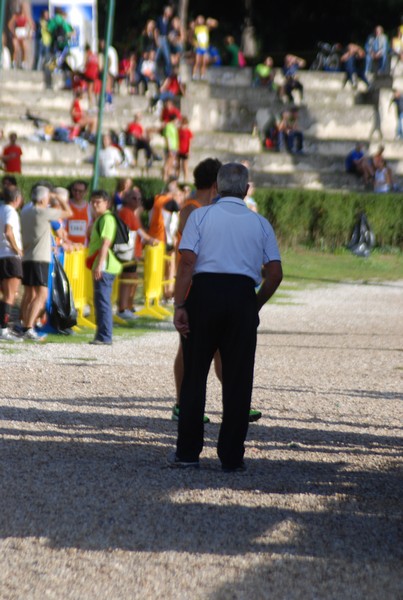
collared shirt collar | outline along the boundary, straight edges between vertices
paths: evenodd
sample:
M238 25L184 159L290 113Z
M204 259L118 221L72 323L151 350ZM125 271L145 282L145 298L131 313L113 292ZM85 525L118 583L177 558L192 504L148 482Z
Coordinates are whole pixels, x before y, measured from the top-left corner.
M227 197L220 198L217 201L217 203L223 203L228 202L235 203L246 206L244 200L236 197L226 196Z

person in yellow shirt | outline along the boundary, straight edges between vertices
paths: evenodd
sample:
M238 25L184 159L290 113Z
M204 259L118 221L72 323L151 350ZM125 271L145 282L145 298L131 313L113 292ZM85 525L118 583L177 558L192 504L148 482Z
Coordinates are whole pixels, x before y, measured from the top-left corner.
M39 22L39 26L37 29L37 53L36 70L40 71L46 62L50 57L51 50L52 36L48 30L49 16L49 12L47 9L43 9Z
M210 29L218 27L218 21L210 17L206 19L203 15L199 15L190 26L193 36L193 42L195 55L195 59L192 76L193 79L206 79L206 72L209 61L208 49L210 44Z

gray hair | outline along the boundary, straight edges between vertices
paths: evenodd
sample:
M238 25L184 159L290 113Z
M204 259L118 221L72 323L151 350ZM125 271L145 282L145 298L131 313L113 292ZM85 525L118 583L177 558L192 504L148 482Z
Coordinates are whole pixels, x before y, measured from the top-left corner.
M50 193L49 189L47 187L39 185L39 186L34 187L34 188L31 193L31 199L33 204L41 203L43 200L49 197Z
M246 195L249 178L249 173L247 168L242 163L226 163L219 169L217 177L217 189L220 196L232 196L242 198Z
M59 199L61 199L67 202L69 199L69 192L66 188L62 187L56 187L54 191L54 193L59 201Z

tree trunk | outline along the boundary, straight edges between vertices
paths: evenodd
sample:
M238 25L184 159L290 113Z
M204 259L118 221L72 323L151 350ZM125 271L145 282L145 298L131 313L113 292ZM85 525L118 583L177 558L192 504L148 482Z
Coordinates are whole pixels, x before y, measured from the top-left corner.
M187 31L188 27L188 8L189 0L179 0L179 4L178 13L184 31Z

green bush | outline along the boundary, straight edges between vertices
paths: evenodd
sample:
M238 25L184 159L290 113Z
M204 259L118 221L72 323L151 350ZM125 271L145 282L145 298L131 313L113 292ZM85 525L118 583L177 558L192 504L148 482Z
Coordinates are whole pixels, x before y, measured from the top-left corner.
M315 191L299 189L260 189L256 190L254 197L257 202L260 213L267 217L272 224L282 247L294 247L301 244L331 250L345 246L350 239L354 225L360 213L364 212L375 235L377 247L397 247L403 250L403 194L368 194L328 191Z
M257 188L254 195L260 211L272 224L282 247L295 247L300 245L333 250L344 246L349 242L354 225L360 213L364 211L376 238L376 243L379 248L388 248L393 247L403 249L403 194L394 194L352 193L341 191L318 191L299 189L271 189ZM141 187L144 197L151 197L161 192L165 183L159 178L134 178L134 184ZM22 190L25 201L29 200L31 186L38 181L38 177L19 176L17 181ZM112 194L116 189L117 178L101 178L98 187L103 188ZM48 177L55 186L67 187L75 178L58 177ZM90 184L90 178L83 178Z
M160 193L164 187L164 183L161 179L155 178L133 178L134 185L139 186L142 190L144 197L150 197ZM30 197L30 191L33 185L41 179L45 179L36 176L23 176L17 176L18 184L22 192L25 202L28 202ZM54 186L67 187L76 179L81 179L87 182L90 187L91 185L91 178L57 177L48 176L46 180L52 183ZM105 190L112 195L114 194L118 178L100 178L99 183L97 187Z

